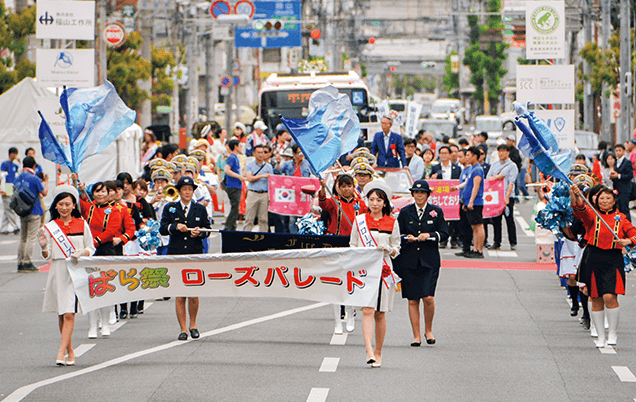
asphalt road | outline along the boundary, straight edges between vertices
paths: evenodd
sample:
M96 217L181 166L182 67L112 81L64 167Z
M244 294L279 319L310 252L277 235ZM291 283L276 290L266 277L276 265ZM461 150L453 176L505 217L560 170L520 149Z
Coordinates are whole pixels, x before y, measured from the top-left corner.
M54 367L59 341L56 316L40 313L47 273L17 274L10 256L16 254L17 236L0 236L0 340L0 401L82 401L96 398L109 401L351 401L376 400L445 401L634 401L636 397L636 331L635 274L627 274L627 295L621 298L621 321L617 348L597 349L576 318L570 318L566 295L553 271L537 265L533 270L508 269L506 262L535 262L534 238L519 231L519 248L513 255L504 240L503 253L486 255L495 269L476 268L471 260L465 260L441 271L436 297L437 309L434 328L437 345L413 348L406 301L396 296L393 312L387 314L387 333L381 369L372 369L366 365L359 313L354 333L334 337L331 305L288 299L202 298L198 326L202 334L199 340L179 342L173 301L154 301L138 319L122 320L109 339L87 339L88 319L78 314L73 339L78 355L75 367ZM521 218L529 223L531 203L521 205ZM451 250L442 250L444 260L457 259ZM219 236L213 238L212 251L219 250Z

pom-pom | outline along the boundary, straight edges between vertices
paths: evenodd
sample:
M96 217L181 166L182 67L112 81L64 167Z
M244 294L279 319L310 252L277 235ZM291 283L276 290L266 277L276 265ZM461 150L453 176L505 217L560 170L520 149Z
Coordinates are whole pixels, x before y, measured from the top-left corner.
M322 235L325 230L324 223L318 220L314 214L308 213L298 220L296 224L298 228L299 234L306 235Z
M146 225L138 230L135 234L140 246L143 250L150 251L156 250L161 244L161 236L159 232L160 223L156 221L151 219L146 222Z
M569 186L564 182L558 182L553 187L548 201L545 208L538 212L535 220L543 229L552 230L557 230L561 227L570 226L574 220L573 212L571 206L571 201L569 195Z

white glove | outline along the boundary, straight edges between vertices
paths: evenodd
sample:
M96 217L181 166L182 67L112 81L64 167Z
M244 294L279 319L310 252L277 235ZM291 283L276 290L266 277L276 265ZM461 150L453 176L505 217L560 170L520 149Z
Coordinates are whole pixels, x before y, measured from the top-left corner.
M379 246L378 244L378 249L383 250L385 255L389 255L393 252L393 248L389 245L385 244L380 244Z
M40 229L38 234L38 238L40 246L41 246L42 250L46 250L48 246L48 241L44 232L44 229Z
M75 265L77 265L79 258L84 255L84 250L78 250L71 254L71 262Z

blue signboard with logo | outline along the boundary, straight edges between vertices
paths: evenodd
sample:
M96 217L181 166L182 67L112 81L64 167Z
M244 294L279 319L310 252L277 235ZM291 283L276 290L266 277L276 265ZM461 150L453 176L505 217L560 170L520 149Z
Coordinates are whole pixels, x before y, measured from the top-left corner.
M239 27L235 28L235 47L266 48L297 47L301 47L301 24L292 22L301 20L301 1L255 1L254 4L255 11L248 27Z

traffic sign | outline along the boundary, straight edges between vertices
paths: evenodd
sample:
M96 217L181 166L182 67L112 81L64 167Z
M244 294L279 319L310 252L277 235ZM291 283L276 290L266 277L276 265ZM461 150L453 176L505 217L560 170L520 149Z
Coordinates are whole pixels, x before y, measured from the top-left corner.
M241 79L240 81L240 77L236 76L233 76L233 83L232 81L233 86L237 86L240 85Z
M236 60L234 60L233 65L233 71L240 71L241 67L240 61Z
M228 76L223 76L220 81L220 83L222 87L228 87L231 85L232 81L232 79Z
M114 47L118 47L122 45L127 39L127 35L124 28L121 23L117 22L106 25L103 32L103 36L108 46Z
M301 1L258 1L253 3L255 7L255 11L253 17L253 25L250 27L239 27L235 28L235 47L266 48L297 47L302 46L302 40L300 24L295 22L301 20Z
M232 9L230 5L227 1L223 0L216 0L211 4L210 9L210 14L215 18L216 18L220 15L230 14Z
M237 14L242 14L246 15L250 18L252 18L255 12L255 8L254 3L253 3L249 0L239 0L236 4L234 8L234 13Z

